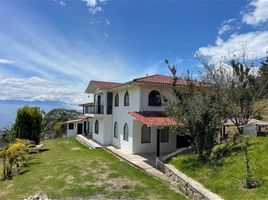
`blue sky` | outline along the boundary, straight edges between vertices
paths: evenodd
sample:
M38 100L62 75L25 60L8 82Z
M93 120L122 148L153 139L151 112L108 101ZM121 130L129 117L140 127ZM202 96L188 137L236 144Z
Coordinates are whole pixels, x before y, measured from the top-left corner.
M180 73L184 73L189 69L194 75L203 69L193 55L198 52L207 57L212 62L217 62L220 58L238 52L241 47L248 46L250 57L257 59L264 57L268 47L268 1L263 0L245 1L207 1L151 0L146 1L138 0L133 1L97 0L79 0L74 1L48 0L44 1L0 1L0 99L46 100L59 101L76 104L87 101L87 96L83 93L90 79L123 82L136 77L158 73L169 74L167 68L162 61L166 58L177 65Z

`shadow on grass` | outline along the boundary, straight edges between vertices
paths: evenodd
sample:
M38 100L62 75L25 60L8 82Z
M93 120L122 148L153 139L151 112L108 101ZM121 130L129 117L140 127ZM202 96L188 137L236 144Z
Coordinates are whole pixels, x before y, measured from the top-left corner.
M50 151L49 149L45 148L42 149L41 150L40 148L39 153L41 153L45 152Z

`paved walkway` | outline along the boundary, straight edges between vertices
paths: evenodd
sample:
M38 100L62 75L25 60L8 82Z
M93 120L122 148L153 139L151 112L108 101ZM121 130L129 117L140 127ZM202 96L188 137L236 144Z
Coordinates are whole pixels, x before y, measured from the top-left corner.
M114 154L127 161L133 165L137 167L158 178L165 181L170 182L169 178L164 174L155 168L155 155L153 154L147 154L133 155L126 152L120 149L118 149L112 146L107 146L106 149L110 151Z

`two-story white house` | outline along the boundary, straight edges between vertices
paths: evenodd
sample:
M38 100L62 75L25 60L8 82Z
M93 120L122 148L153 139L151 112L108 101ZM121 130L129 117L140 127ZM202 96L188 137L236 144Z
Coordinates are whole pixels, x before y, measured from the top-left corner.
M135 79L125 83L120 83L97 81L91 81L86 89L86 93L93 94L94 100L92 107L88 114L84 112L88 118L80 123L86 127L79 129L92 130L92 139L103 145L112 145L132 154L156 152L170 152L181 146L180 137L175 134L170 127L176 125L175 119L165 116L164 112L163 97L173 100L174 98L172 87L173 78L168 76L160 75L154 75ZM178 79L177 85L185 85L187 81Z

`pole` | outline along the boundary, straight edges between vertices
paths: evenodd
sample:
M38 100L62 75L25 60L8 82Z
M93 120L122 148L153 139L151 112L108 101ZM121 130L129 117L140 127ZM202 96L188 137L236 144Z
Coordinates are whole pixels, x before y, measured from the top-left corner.
M158 167L158 161L160 157L160 139L161 129L157 129L157 142L156 146L157 144L156 149L156 167Z

